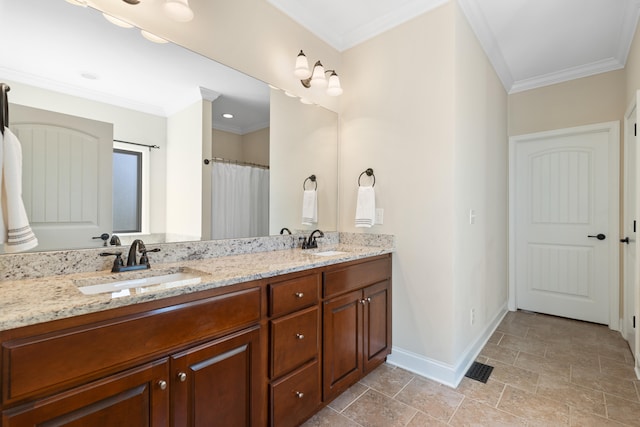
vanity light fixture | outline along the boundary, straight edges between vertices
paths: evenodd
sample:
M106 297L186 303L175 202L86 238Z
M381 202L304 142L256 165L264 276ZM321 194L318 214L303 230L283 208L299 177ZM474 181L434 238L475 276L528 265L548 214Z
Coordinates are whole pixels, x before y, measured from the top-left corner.
M124 21L114 17L106 13L102 13L103 16L106 20L115 25L124 28L133 28L133 25L130 24Z
M192 20L194 16L193 10L189 7L188 0L166 0L163 6L166 14L171 18L176 21L181 22L188 22Z
M330 96L338 96L342 94L343 90L341 87L339 78L335 70L325 70L322 64L319 60L315 63L312 71L310 70L306 56L302 50L301 50L296 59L294 73L295 76L300 79L303 86L307 88L313 87L322 88L326 88L326 93ZM330 74L328 80L326 74Z

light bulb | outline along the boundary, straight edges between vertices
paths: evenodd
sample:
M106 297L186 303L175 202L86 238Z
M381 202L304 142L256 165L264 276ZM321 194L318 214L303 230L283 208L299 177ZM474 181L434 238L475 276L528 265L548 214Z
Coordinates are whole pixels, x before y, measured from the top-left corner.
M176 21L181 22L187 22L193 20L194 14L190 7L189 8L188 0L167 0L164 5L164 9L168 16Z
M306 57L302 50L301 50L296 59L294 74L297 77L302 80L310 77L311 73L309 69L308 62Z
M328 81L327 92L328 96L338 96L342 94L343 93L343 89L341 87L339 78L335 71L332 71Z

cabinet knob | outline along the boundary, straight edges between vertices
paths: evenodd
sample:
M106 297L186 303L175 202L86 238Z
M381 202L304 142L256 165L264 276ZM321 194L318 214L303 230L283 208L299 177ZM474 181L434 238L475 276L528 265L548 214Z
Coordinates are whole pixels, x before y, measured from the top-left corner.
M161 390L165 390L167 387L167 382L163 380L159 380L157 384Z
M296 391L295 393L297 397L301 399L302 398L304 397L304 393L299 391Z
M178 378L181 382L185 382L187 378L187 374L183 372L179 372L177 376Z
M365 299L367 300L366 301L369 303L371 302L371 298L369 297Z
M304 335L299 333L297 333L296 336L296 338L300 340L304 339Z
M304 295L304 293L302 292L296 292L295 295L297 298L302 298Z
M358 302L361 302L359 303L363 305L367 302L366 301L365 299L362 299Z

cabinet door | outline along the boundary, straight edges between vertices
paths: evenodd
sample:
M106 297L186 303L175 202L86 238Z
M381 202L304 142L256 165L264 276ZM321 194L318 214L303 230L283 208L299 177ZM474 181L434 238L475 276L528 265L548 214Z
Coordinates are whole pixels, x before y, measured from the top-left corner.
M143 427L148 426L167 426L169 422L169 386L168 382L169 368L168 358L133 369L44 399L26 404L3 412L2 417L2 426L6 427L21 426L94 426L98 427L117 426Z
M324 329L323 340L324 345L323 362L323 400L327 400L338 395L359 379L362 372L362 332L363 328L362 291L358 290L329 300L324 303L323 312L324 318L323 325Z
M259 370L260 366L260 356L259 349L260 333L259 326L252 328L204 344L175 355L171 357L172 393L172 417L174 426L225 426L257 426L260 422L259 417L252 414L251 407L259 408L262 401Z
M363 335L364 355L364 373L366 374L383 362L386 357L390 352L391 342L391 299L390 284L388 280L371 286L364 289L364 300L367 302L363 305L364 309L364 331Z

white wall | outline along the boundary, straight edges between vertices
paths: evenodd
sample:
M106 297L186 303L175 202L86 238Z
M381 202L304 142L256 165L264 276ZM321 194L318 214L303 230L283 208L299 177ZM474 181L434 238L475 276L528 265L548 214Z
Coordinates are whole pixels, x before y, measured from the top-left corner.
M166 208L167 220L167 241L181 241L200 240L202 220L202 196L203 147L202 123L203 117L203 103L208 101L199 101L168 118L167 123L167 204Z

